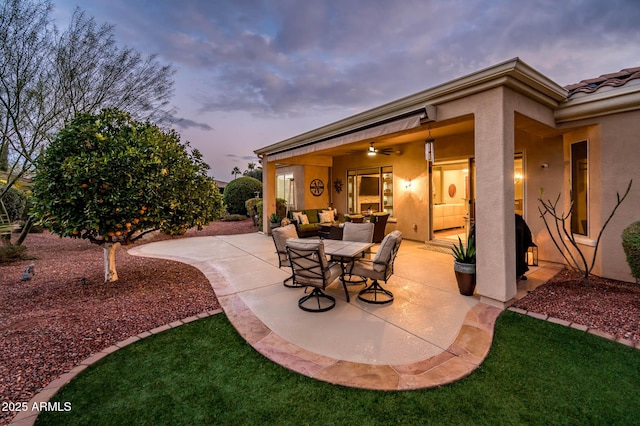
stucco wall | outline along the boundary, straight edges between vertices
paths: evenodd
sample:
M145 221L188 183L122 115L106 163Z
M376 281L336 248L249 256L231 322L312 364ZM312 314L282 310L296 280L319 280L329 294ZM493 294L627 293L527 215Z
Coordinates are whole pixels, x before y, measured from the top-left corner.
M306 166L304 169L304 174L303 185L297 187L298 194L304 194L304 197L299 198L301 207L300 208L308 209L327 208L329 205L329 190L330 186L329 179L329 167L311 166ZM310 184L314 179L318 179L322 181L324 185L324 192L319 196L314 196L310 191Z
M522 152L525 166L524 177L525 192L524 211L523 217L531 230L533 239L539 248L539 259L554 262L562 262L563 258L557 250L550 238L538 209L540 205L539 198L555 200L558 195L564 191L564 168L563 141L561 136L541 138L536 135L521 131L516 131L515 152Z
M571 127L586 126L582 129L565 135L565 155L568 155L568 145L573 142L589 139L589 239L595 241L604 221L606 221L617 201L616 193L623 194L630 180L634 181L629 195L619 208L604 232L599 246L596 264L593 272L598 275L625 281L636 281L631 275L621 244L621 232L632 222L640 220L640 174L639 159L640 111L617 114L571 123ZM582 246L587 253L592 253L592 247ZM567 163L565 176L569 176L569 167ZM568 180L566 186L568 192Z
M333 205L342 213L347 212L347 170L374 167L392 166L394 178L393 190L394 202L394 220L388 223L386 231L390 232L396 229L403 232L403 237L411 240L426 241L428 237L428 212L429 208L428 197L429 192L427 163L425 159L424 148L424 140L400 145L399 147L400 153L394 153L388 156L382 155L377 155L373 157L363 154L335 157L332 173L332 180L341 179L343 183L343 191L338 194L332 186L332 193ZM409 180L411 183L410 188L406 187Z

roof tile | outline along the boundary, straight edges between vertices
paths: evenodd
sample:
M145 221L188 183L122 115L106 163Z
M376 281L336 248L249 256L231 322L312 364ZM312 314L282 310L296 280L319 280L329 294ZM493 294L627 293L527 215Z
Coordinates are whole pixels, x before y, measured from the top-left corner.
M640 79L640 67L635 67L633 68L627 68L617 72L601 75L600 77L583 80L581 82L564 86L569 92L569 97L570 97L577 93L593 93L602 87L619 87L625 85L629 80Z

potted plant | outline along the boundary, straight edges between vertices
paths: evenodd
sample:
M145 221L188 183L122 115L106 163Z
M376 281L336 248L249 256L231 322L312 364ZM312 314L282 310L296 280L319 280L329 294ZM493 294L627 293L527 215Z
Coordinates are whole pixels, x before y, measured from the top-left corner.
M272 213L270 216L269 221L270 219L270 225L271 229L279 227L281 223L281 217L276 213Z
M460 293L463 295L470 296L474 293L476 282L476 251L474 237L472 234L469 239L466 248L458 236L459 244L453 246L452 251L454 259L454 269Z

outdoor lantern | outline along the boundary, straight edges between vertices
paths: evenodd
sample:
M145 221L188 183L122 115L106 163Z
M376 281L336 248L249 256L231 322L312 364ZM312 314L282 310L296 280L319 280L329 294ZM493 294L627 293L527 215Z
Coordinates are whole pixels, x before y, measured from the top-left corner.
M538 266L538 247L535 243L531 243L531 245L528 249L526 254L527 258L526 257L526 262L528 266Z
M429 127L429 133L427 138L425 141L425 160L429 161L433 163L435 161L435 157L434 144L435 140L431 135L431 130Z

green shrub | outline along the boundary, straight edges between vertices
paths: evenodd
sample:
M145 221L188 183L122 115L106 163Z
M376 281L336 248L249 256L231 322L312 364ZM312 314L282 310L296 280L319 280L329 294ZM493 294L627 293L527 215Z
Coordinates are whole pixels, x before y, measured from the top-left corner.
M29 258L26 254L27 246L5 245L0 245L0 263L7 263L20 260L29 259Z
M255 178L247 177L240 177L228 183L224 190L223 201L227 208L227 212L231 214L242 214L247 215L246 201L256 196L256 191L260 196L262 192L262 183Z
M636 279L636 283L638 283L640 279L640 221L638 221L633 223L623 230L622 235L622 245L626 255L626 259L631 271L632 276Z
M281 198L277 198L276 201L276 213L282 218L286 217L287 208L287 204L286 200Z
M252 218L254 222L254 226L258 227L261 232L263 228L262 224L263 220L262 216L263 212L263 202L262 198L253 198L246 201L247 214ZM286 216L286 211L287 205L286 200L281 198L276 198L276 214L282 218Z
M257 224L259 231L264 231L263 224L263 201L261 198L256 205L257 217Z
M24 220L26 213L25 209L27 205L27 198L26 194L22 191L14 187L11 187L1 200L7 210L9 217L12 221ZM0 192L4 190L4 187L0 187Z
M252 218L254 226L258 226L258 219L257 204L262 201L262 198L250 198L245 202L245 206L247 210L247 215Z

